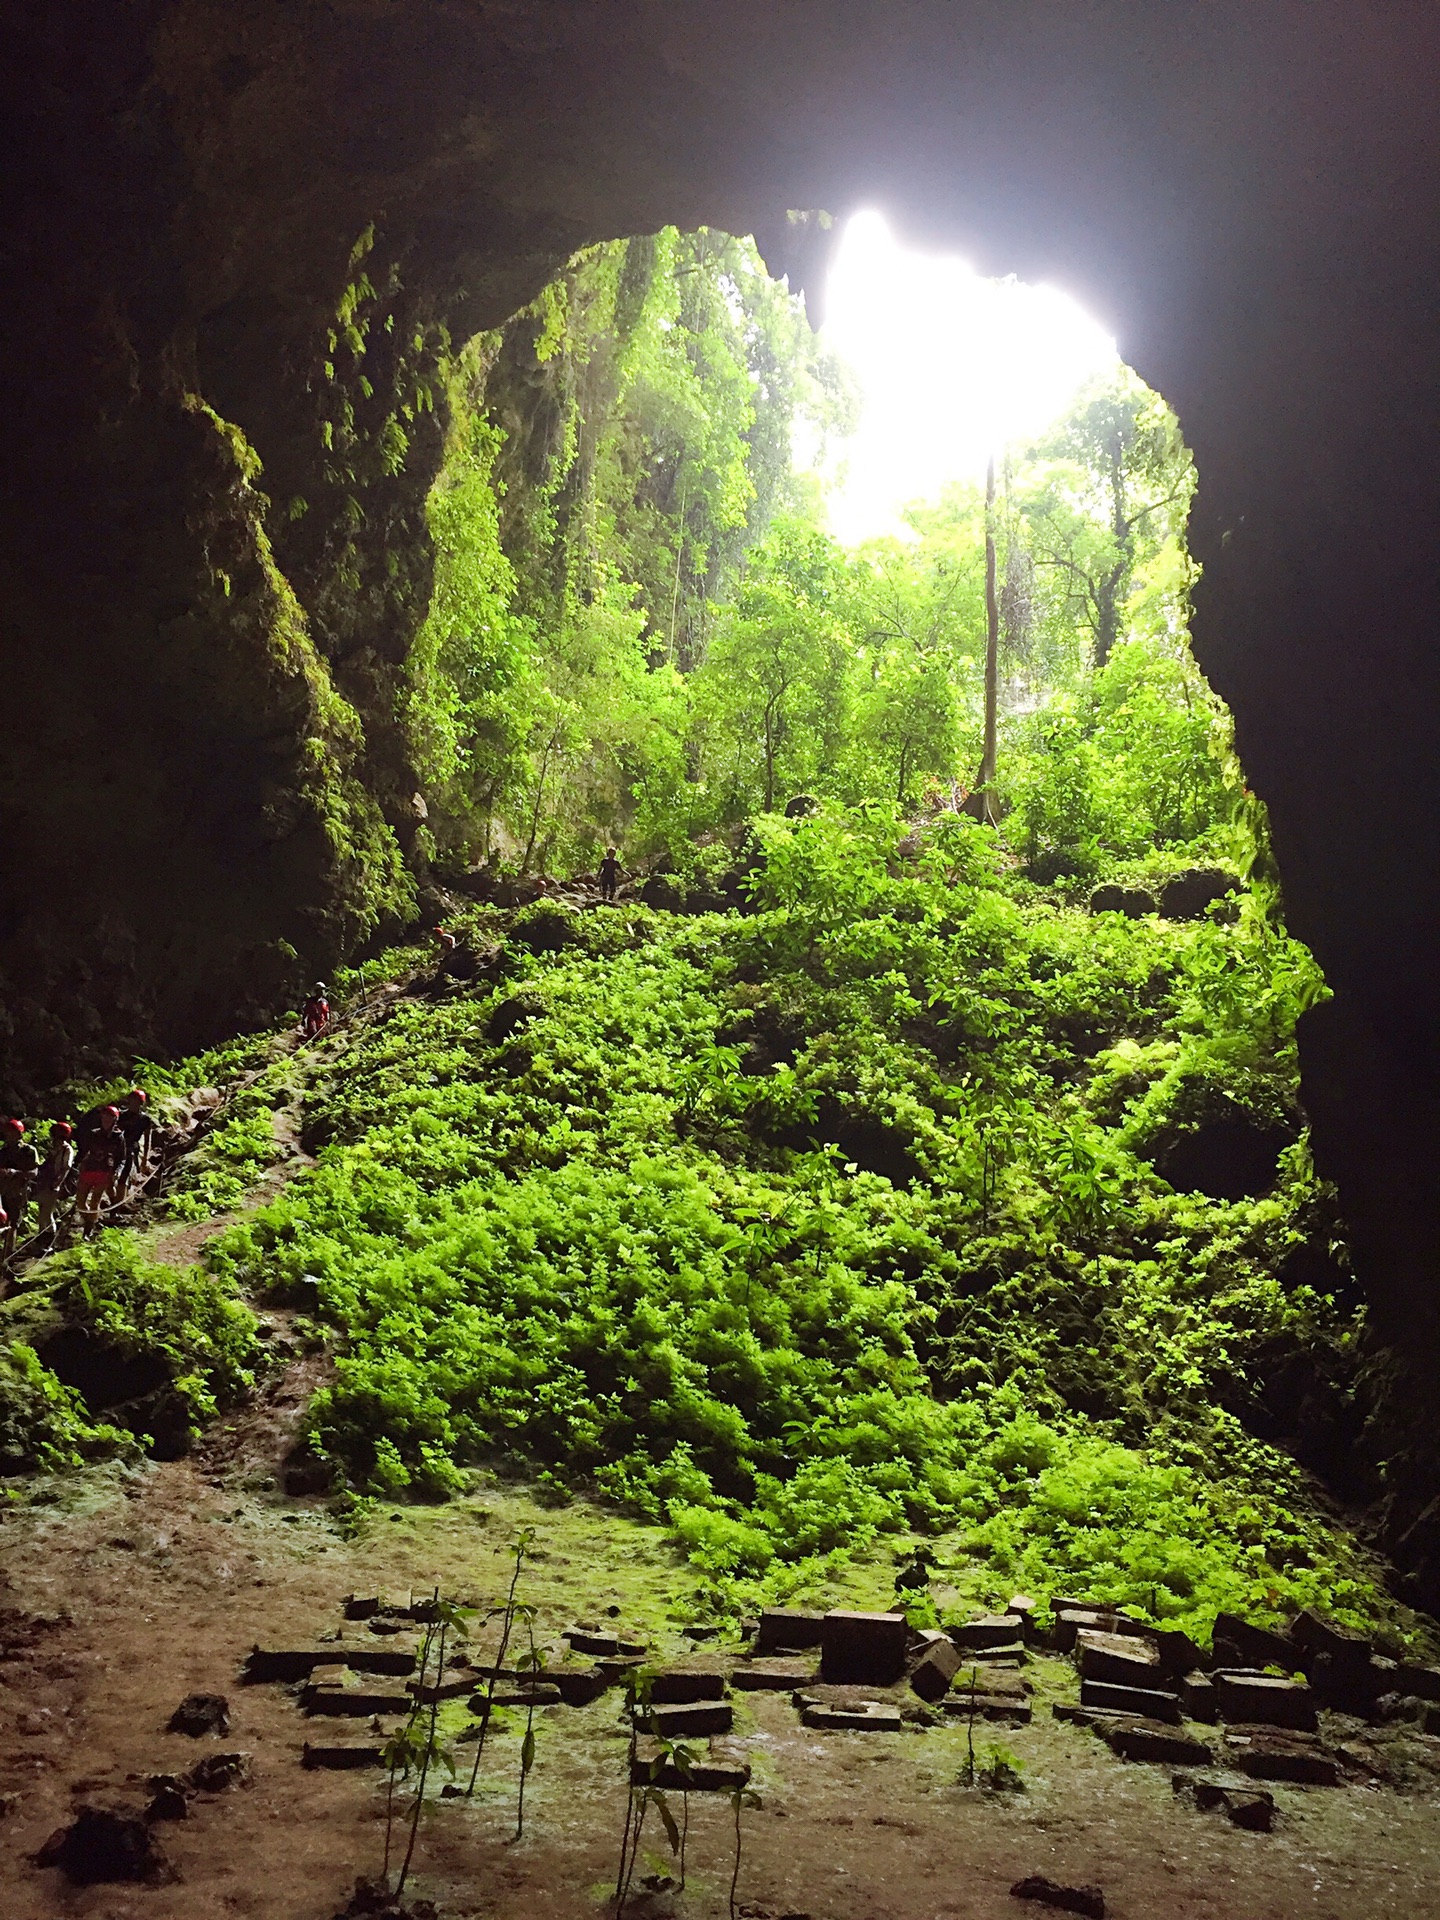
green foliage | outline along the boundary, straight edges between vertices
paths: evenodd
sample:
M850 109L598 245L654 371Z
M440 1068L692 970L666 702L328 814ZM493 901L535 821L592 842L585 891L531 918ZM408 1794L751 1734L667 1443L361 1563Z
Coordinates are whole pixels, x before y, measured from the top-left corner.
M135 1450L132 1436L109 1425L92 1423L78 1394L64 1385L42 1363L32 1347L18 1340L0 1345L0 1476L76 1468L88 1461Z
M987 831L943 815L899 858L902 822L888 806L756 823L762 854L748 916L596 915L568 942L534 941L518 922L503 957L505 985L398 1008L345 1054L321 1108L334 1139L315 1172L220 1239L209 1256L219 1275L291 1299L311 1276L338 1338L335 1379L311 1407L315 1444L361 1487L442 1498L470 1464L512 1458L661 1520L713 1579L777 1585L886 1536L928 1533L942 1553L1043 1594L1077 1584L1200 1629L1222 1605L1266 1616L1311 1601L1361 1621L1394 1614L1364 1557L1316 1511L1293 1464L1246 1430L1279 1355L1312 1356L1343 1398L1359 1328L1345 1305L1281 1283L1289 1250L1334 1229L1304 1155L1288 1155L1269 1194L1234 1204L1172 1192L1144 1157L1158 1108L1200 1077L1261 1123L1294 1105L1294 1013L1318 979L1307 955L1253 914L1228 925L1089 918L1006 876ZM533 1017L503 1044L487 1037L494 1007L520 992Z

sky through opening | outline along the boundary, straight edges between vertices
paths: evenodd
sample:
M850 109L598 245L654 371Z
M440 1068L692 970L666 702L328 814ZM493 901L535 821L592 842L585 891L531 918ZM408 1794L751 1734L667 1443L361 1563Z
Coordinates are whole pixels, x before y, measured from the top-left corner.
M860 385L861 409L857 432L834 449L840 476L828 495L831 533L847 544L904 529L899 513L910 501L935 497L951 479L982 480L989 450L1037 436L1063 411L1086 379L1119 363L1115 342L1072 298L1056 289L982 277L958 257L923 253L900 245L879 212L861 212L847 221L829 276L823 340L848 363Z

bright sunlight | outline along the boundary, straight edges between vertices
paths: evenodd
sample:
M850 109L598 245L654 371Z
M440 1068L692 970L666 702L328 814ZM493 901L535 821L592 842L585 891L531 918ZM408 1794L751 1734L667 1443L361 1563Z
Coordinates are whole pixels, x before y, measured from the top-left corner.
M843 444L829 507L830 531L845 544L903 530L898 516L908 501L935 497L949 480L981 478L990 449L1037 435L1063 411L1086 378L1117 365L1116 343L1070 297L1053 288L984 278L958 257L923 253L901 245L879 212L862 212L847 222L830 276L822 341L848 363L860 383L862 408L857 432Z

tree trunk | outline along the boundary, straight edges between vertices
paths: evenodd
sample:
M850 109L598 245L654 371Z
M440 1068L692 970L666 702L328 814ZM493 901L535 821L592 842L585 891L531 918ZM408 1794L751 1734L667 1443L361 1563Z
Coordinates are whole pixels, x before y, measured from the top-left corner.
M984 740L978 784L981 798L981 819L993 825L999 822L994 789L997 765L999 608L997 589L996 549L994 523L996 490L995 460L992 453L987 466L985 521L985 587L987 630L984 681Z

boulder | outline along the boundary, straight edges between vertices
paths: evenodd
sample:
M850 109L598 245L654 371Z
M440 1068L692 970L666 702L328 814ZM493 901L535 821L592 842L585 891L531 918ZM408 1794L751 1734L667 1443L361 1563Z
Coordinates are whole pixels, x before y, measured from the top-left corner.
M1289 1637L1299 1657L1292 1656L1293 1664L1307 1667L1316 1656L1325 1656L1335 1670L1365 1671L1374 1651L1372 1642L1363 1635L1337 1625L1311 1609L1300 1611L1290 1626Z
M1103 1920L1106 1912L1103 1890L1092 1884L1076 1886L1059 1883L1043 1875L1030 1875L1012 1884L1010 1892L1013 1897L1045 1904L1052 1908L1086 1916L1088 1920Z
M1155 898L1145 890L1111 883L1096 888L1090 896L1089 909L1091 915L1108 912L1120 913L1128 918L1137 919L1156 912L1157 906Z
M1408 1695L1430 1702L1440 1703L1440 1666L1408 1663L1400 1663L1397 1675L1397 1689Z
M228 1700L222 1695L197 1692L186 1696L175 1710L167 1725L167 1730L197 1737L213 1734L223 1735L230 1730Z
M786 802L784 809L784 817L791 819L803 818L811 816L818 812L820 803L817 796L802 793L794 796Z
M248 1753L234 1752L209 1755L195 1764L182 1779L182 1784L197 1792L218 1793L249 1782L252 1770L252 1759Z
M74 1884L85 1885L125 1881L158 1884L177 1877L145 1821L134 1814L84 1803L77 1807L72 1823L52 1834L34 1857L37 1867L59 1867Z
M1190 920L1203 918L1211 903L1241 890L1241 883L1236 876L1219 869L1207 868L1192 868L1175 875L1163 885L1160 897L1160 912L1168 919Z
M888 1685L903 1677L908 1633L904 1615L897 1612L874 1612L831 1610L823 1618L821 1646L821 1670L824 1680L838 1684Z
M1196 1806L1202 1810L1223 1810L1234 1825L1246 1830L1268 1832L1274 1827L1275 1803L1270 1793L1246 1785L1200 1777L1177 1776L1172 1783L1177 1793L1184 1792L1193 1796Z

